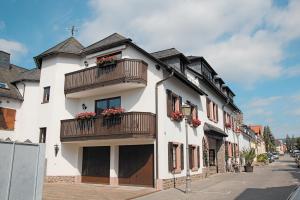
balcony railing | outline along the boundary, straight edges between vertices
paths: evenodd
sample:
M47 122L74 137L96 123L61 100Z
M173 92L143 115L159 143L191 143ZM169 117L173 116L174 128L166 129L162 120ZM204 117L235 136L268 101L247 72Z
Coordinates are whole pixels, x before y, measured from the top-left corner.
M89 140L102 139L109 138L107 139L118 138L141 137L148 137L152 138L156 137L155 130L156 119L155 114L144 112L128 112L120 115L109 117L98 116L90 119L70 119L61 121L61 141L72 141Z
M120 60L117 60L115 64L111 64L102 66L97 66L84 69L65 74L65 85L64 89L66 94L94 88L109 85L125 82L134 82L138 83L147 84L147 63L141 60L133 59L124 59Z

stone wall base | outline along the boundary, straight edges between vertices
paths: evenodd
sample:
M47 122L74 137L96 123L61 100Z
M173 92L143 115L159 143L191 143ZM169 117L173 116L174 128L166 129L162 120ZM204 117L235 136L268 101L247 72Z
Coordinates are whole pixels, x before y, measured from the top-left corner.
M77 183L81 181L79 177L75 176L46 176L45 179L45 183Z
M183 177L179 177L168 179L162 179L162 185L161 189L166 190L164 189L175 188L186 183L186 176L181 176ZM203 179L207 177L208 175L208 174L205 170L205 172L198 174L191 175L191 180L193 181Z

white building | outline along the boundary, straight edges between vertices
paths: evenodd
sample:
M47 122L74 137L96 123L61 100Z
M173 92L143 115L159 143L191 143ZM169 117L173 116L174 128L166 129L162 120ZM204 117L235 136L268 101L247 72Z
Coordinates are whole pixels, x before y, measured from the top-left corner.
M241 112L234 103L234 94L203 57L188 57L174 49L168 49L150 54L136 45L129 39L115 33L87 47L83 47L73 36L35 57L37 68L34 72L41 72L39 81L31 82L26 79L14 80L17 90L24 94L17 108L16 127L12 138L19 140L27 138L34 142L45 142L47 165L46 173L48 182L91 182L111 184L141 185L155 187L159 189L171 187L184 182L188 164L192 178L198 178L206 176L208 172L213 173L226 171L226 160L229 167L232 159L238 157L238 127L236 118ZM188 121L187 130L181 113L183 105L189 105L192 111ZM1 139L7 137L6 133L0 132ZM188 135L188 143L186 139L186 131ZM186 142L188 146L188 154L186 150ZM189 154L188 163L186 161Z

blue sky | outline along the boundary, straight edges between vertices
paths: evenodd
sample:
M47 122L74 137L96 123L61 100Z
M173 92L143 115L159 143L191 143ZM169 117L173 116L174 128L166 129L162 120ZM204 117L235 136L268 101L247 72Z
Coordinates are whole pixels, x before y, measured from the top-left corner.
M300 136L300 16L300 2L296 0L251 0L247 1L233 0L205 0L201 1L193 0L167 0L163 1L117 0L106 1L102 0L45 1L33 0L22 1L18 0L9 0L1 2L0 13L0 49L11 52L13 63L30 68L35 67L32 57L70 36L70 31L66 30L74 25L79 29L75 36L85 45L91 44L112 33L117 32L133 39L133 41L146 50L155 51L166 48L175 47L187 55L200 55L204 56L236 94L236 101L243 111L246 123L270 125L276 137L285 137L286 134Z

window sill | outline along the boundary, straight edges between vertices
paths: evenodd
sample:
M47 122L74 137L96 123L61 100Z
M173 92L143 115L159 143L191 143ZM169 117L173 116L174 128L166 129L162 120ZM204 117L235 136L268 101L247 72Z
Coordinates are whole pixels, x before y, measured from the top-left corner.
M47 102L41 102L41 104L45 104L49 103L49 101Z
M191 171L194 172L198 171L198 168L192 168Z
M10 129L0 128L1 131L14 131L14 129Z
M174 169L172 173L175 174L180 174L181 173L181 169L175 169L175 171Z

